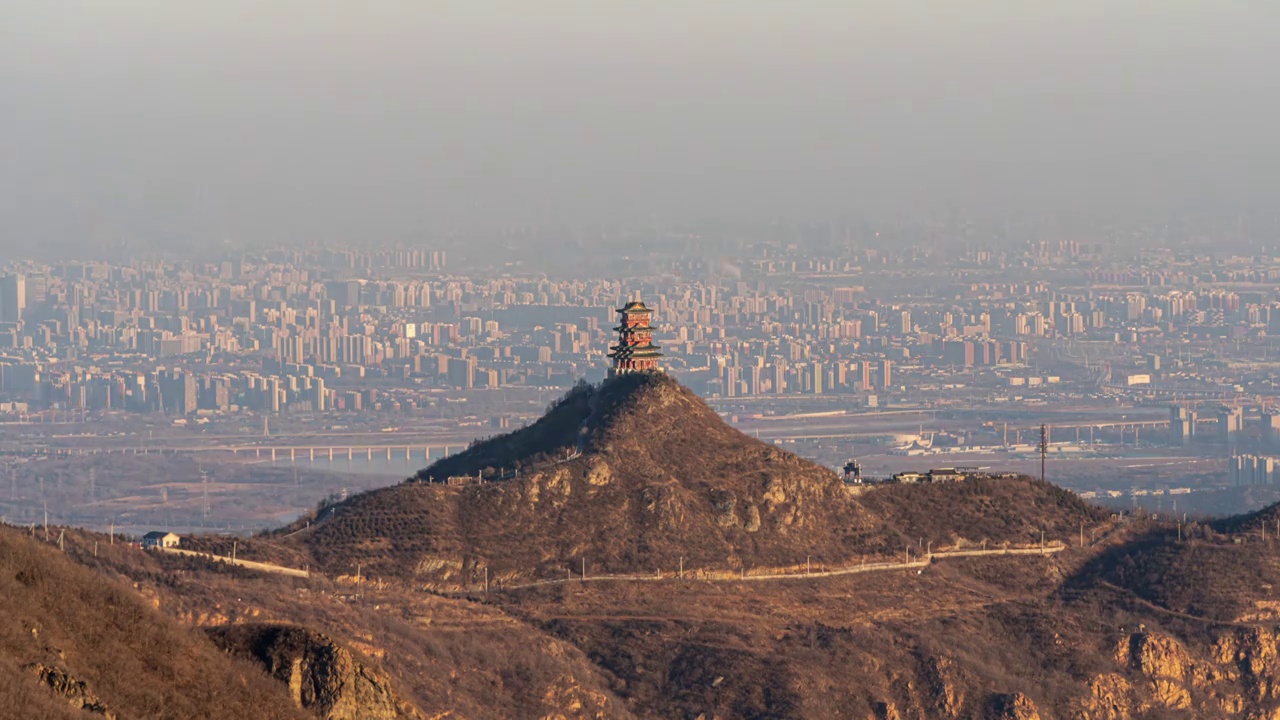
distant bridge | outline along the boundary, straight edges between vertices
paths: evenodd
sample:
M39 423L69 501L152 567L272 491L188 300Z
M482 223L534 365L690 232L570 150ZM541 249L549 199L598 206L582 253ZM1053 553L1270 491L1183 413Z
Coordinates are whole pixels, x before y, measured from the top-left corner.
M425 462L448 457L453 452L466 447L466 443L441 443L392 445L273 445L205 446L178 447L172 446L105 446L89 447L59 446L35 446L20 448L0 449L0 455L34 457L71 457L137 455L157 455L166 456L204 454L230 455L232 460L246 458L275 461L287 460L291 462L306 460L311 462L365 459L371 461L376 458L388 460L402 459L408 462L418 458Z

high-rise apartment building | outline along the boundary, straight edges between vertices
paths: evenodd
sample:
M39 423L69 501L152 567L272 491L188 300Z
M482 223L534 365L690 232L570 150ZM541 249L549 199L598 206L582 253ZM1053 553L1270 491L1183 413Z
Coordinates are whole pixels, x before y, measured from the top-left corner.
M0 321L15 322L20 321L26 306L26 281L24 275L17 273L12 273L0 277Z

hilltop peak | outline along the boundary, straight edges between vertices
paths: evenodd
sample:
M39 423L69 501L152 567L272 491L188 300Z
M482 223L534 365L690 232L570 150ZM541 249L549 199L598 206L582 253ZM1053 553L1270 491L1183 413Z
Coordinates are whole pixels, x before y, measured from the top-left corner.
M735 430L700 398L671 377L650 371L621 374L598 385L579 384L553 405L542 418L523 428L475 443L464 452L435 463L404 484L355 496L290 541L305 544L318 564L330 573L354 572L358 563L369 574L440 588L474 587L486 579L505 585L562 577L574 573L622 574L672 572L678 568L729 571L849 563L854 557L897 555L909 544L996 541L1026 542L1077 531L1080 522L1092 520L1096 511L1052 486L1023 479L949 485L886 487L856 498L833 471ZM993 512L993 508L1034 508L1034 512Z
M691 567L700 562L724 567L789 564L809 556L835 560L847 554L846 539L856 528L841 481L832 471L747 436L728 425L702 399L669 376L654 371L622 374L596 385L577 385L530 426L479 442L455 456L436 462L403 485L354 497L314 531L309 542L321 562L366 562L384 566L387 574L457 579L477 567L491 567L497 572L532 576L561 574L589 555L598 571L627 572L673 567L682 556ZM415 548L395 559L384 553L365 553L370 535L387 536L395 548Z
M709 434L738 442L749 441L761 448L765 447L729 427L701 398L673 378L661 372L636 372L614 376L596 385L581 383L550 406L544 416L527 427L477 442L462 453L440 460L415 474L418 481L444 482L449 478L508 479L547 466L601 454L616 454L651 444L660 436L662 447L678 454L685 446ZM685 434L669 434L672 427L685 429Z

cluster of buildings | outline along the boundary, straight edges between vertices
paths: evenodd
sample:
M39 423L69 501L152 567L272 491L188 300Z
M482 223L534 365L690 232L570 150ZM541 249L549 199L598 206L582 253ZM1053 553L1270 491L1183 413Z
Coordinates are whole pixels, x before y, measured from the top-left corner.
M1237 455L1230 458L1228 477L1230 484L1234 486L1244 486L1280 484L1280 467L1277 463L1277 458L1269 456L1247 455Z
M1001 478L1014 477L1017 473L995 472L983 467L962 467L936 468L925 471L906 471L895 473L886 477L874 477L864 476L860 464L855 460L849 460L842 469L842 477L847 487L854 488L891 484L952 483L974 478Z
M414 248L368 250L277 248L230 258L11 263L0 272L0 403L14 412L261 413L408 412L458 394L515 387L560 388L606 373L613 339L610 312L639 289L649 301L653 333L668 369L699 393L721 399L845 395L851 406L930 405L1112 392L1137 396L1174 386L1203 394L1272 389L1264 368L1230 364L1230 355L1280 331L1280 295L1259 283L1280 273L1275 258L1144 257L1140 263L1110 256L1100 245L1065 241L958 250L951 256L929 247L806 249L790 242L744 241L732 269L672 256L639 281L490 271L452 273L443 250ZM1174 415L1170 427L1178 437L1192 438L1197 418Z
M1241 444L1251 444L1260 447L1280 448L1280 413L1268 405L1261 406L1254 413L1246 414L1246 408L1240 404L1213 406L1205 413L1184 405L1170 406L1169 436L1173 445L1188 446L1198 442L1221 444L1233 449ZM1209 431L1196 426L1206 423L1211 425Z

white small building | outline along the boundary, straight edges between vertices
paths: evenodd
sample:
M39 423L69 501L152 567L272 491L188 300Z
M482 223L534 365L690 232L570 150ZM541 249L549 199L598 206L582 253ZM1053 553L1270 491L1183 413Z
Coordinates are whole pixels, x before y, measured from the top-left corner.
M171 532L152 531L143 536L142 543L142 548L167 548L178 547L180 543L180 536Z

